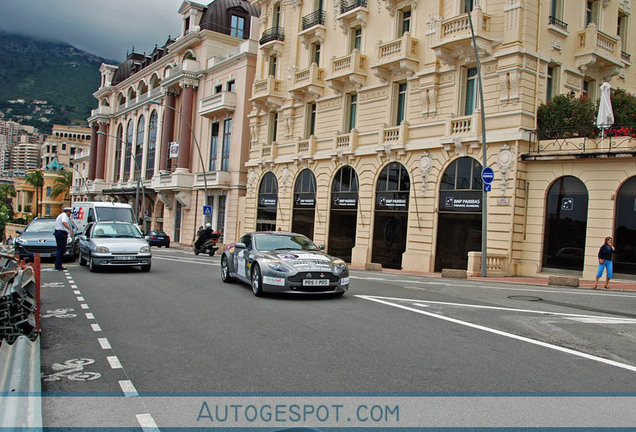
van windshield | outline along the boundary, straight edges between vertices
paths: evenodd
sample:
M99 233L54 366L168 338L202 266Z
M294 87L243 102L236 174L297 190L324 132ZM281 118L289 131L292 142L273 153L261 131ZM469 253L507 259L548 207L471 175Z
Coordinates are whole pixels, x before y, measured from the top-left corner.
M126 222L135 223L135 218L134 218L132 210L128 208L106 207L95 207L96 213L97 221L121 221Z

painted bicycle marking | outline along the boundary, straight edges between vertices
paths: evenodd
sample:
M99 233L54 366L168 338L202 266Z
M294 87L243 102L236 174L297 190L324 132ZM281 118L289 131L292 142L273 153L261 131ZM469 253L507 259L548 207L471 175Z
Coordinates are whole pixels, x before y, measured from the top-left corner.
M77 316L76 314L68 313L74 311L74 309L70 308L57 308L59 309L51 310L47 310L45 314L41 315L42 318L72 318Z
M101 374L96 372L90 372L84 371L84 366L95 363L95 360L86 358L82 358L80 359L72 359L65 361L63 364L57 363L52 364L52 369L59 372L49 375L42 376L44 381L59 381L65 378L72 381L89 381L97 379L101 377Z

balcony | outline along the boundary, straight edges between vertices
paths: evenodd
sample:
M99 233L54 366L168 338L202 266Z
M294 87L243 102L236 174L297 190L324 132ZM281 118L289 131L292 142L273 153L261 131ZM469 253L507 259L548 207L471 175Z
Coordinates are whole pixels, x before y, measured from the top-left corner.
M310 138L302 140L298 140L296 144L295 154L293 158L294 162L308 161L313 160L313 156L316 149L316 140L314 136L311 136Z
M303 17L302 18L302 30L299 34L301 43L307 48L311 44L318 42L319 43L323 43L326 35L326 28L325 24L326 20L326 12L322 10L317 10Z
M615 125L603 131L593 126L588 128L564 128L552 130L542 130L532 131L528 152L521 155L521 160L526 161L562 159L563 160L601 158L636 157L636 128L632 125L625 126Z
M199 114L201 116L211 117L229 112L235 111L236 107L236 93L227 91L222 91L220 92L202 99L200 103Z
M201 172L195 173L194 188L199 189L204 189L207 182L207 188L220 188L229 187L231 184L231 171L206 171L205 175Z
M436 55L444 64L451 65L456 64L459 59L471 59L474 63L474 49L472 43L472 39L469 19L467 14L462 14L437 23L435 30L435 41L431 46ZM490 34L491 17L480 9L474 9L471 13L478 53L481 58L491 56L496 42Z
M350 28L357 26L366 27L368 20L368 16L369 12L367 6L367 0L341 0L339 10L339 14L336 18L337 23L346 35Z
M391 16L395 16L396 11L408 6L412 9L416 8L418 4L418 0L382 0L386 9L388 10Z
M276 158L277 154L277 149L278 145L275 141L271 143L263 143L260 145L258 157L261 159L261 163L272 162Z
M553 16L549 16L549 26L553 28L562 33L567 33L568 24L565 22Z
M272 76L269 76L265 79L254 81L253 90L253 95L250 100L260 109L267 111L276 110L281 107L283 102L286 97L283 84L281 81L276 79Z
M151 183L151 187L158 191L167 191L188 190L192 188L194 183L194 174L185 170L176 171L165 173L163 172L153 177Z
M283 43L285 39L284 35L284 31L282 27L274 27L263 31L259 43L261 49L266 56L274 55L278 55L282 54Z
M577 67L583 72L594 72L599 74L604 77L610 77L619 74L623 66L621 54L621 41L619 37L608 35L602 32L592 23L584 30L578 33L577 38L577 43L575 51L575 59Z
M354 50L351 54L338 58L332 58L330 67L331 73L326 79L328 86L337 92L341 93L356 90L365 85L367 74L366 70L367 62L367 57L361 54L358 50Z
M354 129L348 133L344 134L336 135L333 140L333 145L331 155L334 160L337 158L345 159L342 163L352 160L356 149L358 145L358 131Z
M313 62L312 65L308 68L294 72L292 79L292 84L290 90L290 94L293 99L301 101L308 100L314 100L322 96L325 85L324 76L325 76L324 69L320 68Z
M376 149L376 153L382 156L384 155L389 156L393 154L396 155L405 155L405 147L408 140L408 133L409 131L407 122L403 121L399 126L391 126L383 125L379 132L379 145Z
M376 46L376 55L377 63L371 66L374 74L384 83L390 81L394 76L407 75L413 75L419 67L418 44L418 40L414 38L407 32L401 38L386 42L379 41Z

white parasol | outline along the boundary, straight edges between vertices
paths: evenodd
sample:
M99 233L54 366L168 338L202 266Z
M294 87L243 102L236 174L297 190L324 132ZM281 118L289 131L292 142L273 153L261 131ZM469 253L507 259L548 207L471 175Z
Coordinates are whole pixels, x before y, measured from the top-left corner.
M604 82L600 87L600 97L599 106L596 124L597 124L597 127L601 128L602 132L601 148L603 147L604 131L608 128L614 124L614 118L610 94L611 86L608 82Z

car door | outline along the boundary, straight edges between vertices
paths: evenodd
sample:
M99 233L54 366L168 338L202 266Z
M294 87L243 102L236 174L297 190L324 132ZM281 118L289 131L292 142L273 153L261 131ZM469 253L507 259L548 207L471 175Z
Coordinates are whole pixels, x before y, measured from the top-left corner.
M248 282L251 276L249 269L248 258L252 250L252 236L248 234L242 237L239 242L244 243L246 247L238 249L235 248L234 257L234 267L237 274L240 278Z
M80 253L86 257L90 256L89 255L89 251L90 247L89 248L90 234L92 229L95 223L89 223L85 228L83 234L79 238L79 249Z

